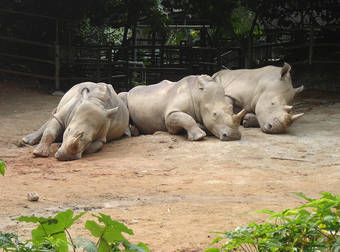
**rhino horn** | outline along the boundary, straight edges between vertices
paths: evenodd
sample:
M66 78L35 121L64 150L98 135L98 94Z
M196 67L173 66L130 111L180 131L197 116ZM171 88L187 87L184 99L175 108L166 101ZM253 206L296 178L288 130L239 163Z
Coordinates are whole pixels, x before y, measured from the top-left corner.
M105 113L106 117L110 117L109 118L113 116L113 115L117 113L118 109L118 105L117 107L110 109L105 109Z
M284 105L283 109L288 112L292 110L293 106L285 105Z
M233 120L235 124L239 125L242 119L247 112L245 109L243 109L237 114L232 116Z
M299 87L294 89L295 93L296 94L297 94L303 91L304 90L304 86L302 85Z
M291 115L291 120L294 121L298 119L304 115L304 113L299 113L301 114Z

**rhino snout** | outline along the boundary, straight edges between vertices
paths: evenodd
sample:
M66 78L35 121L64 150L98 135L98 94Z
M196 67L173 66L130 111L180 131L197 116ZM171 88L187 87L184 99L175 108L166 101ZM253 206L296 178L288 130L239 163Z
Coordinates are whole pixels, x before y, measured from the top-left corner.
M81 153L76 154L74 155L70 155L64 152L65 151L58 150L55 154L55 158L60 161L69 161L79 159L81 158Z
M241 135L238 131L237 133L222 133L220 136L220 140L223 141L230 141L239 140L241 139Z
M269 131L273 128L272 124L268 123L264 125L264 129L265 131Z
M272 123L265 123L261 128L263 132L271 134L277 134L285 132L285 130L288 126L287 123L283 122L282 122L276 117L275 117Z

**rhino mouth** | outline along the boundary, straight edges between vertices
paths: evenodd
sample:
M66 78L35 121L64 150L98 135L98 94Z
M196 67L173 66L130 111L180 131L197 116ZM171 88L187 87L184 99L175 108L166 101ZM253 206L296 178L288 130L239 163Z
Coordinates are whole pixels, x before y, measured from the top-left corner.
M284 133L286 129L290 124L279 122L281 121L277 118L274 118L273 122L271 123L265 123L261 128L262 131L269 134L277 134Z
M70 155L66 153L65 153L62 151L58 150L55 154L55 158L60 161L70 161L80 159L82 157L81 153L76 154L74 155Z
M239 131L231 130L233 131L227 130L221 132L214 130L209 131L220 140L223 141L231 141L240 140L241 138L241 133Z
M240 133L236 133L230 134L224 133L220 135L219 139L222 141L232 141L239 140L241 139L241 135Z

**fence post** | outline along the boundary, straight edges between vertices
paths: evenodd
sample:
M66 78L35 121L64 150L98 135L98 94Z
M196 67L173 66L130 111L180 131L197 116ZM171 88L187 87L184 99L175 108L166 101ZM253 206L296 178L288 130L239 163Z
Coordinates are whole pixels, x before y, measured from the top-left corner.
M310 41L309 46L309 57L308 62L310 66L312 63L313 53L314 37L314 30L312 25L310 28L310 39L309 43Z
M55 49L55 84L56 90L60 90L60 52L59 35L59 22L57 18L56 23L56 32Z

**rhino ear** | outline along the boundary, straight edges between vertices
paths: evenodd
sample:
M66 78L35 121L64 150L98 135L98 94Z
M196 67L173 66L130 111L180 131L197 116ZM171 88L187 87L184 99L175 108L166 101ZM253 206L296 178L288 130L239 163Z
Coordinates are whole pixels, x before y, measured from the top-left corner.
M88 97L89 89L85 87L85 89L84 87L81 91L81 94L83 99L88 99Z
M216 75L217 76L213 76L214 81L218 83L222 84L222 81L220 76Z
M110 109L105 109L105 113L106 117L110 118L114 116L117 112L118 110L118 105L117 107Z
M302 85L299 87L294 89L295 93L296 94L297 94L303 91L304 90L304 86Z
M202 76L198 76L197 79L198 84L198 88L201 90L204 90L205 89L205 85L206 85L204 81L201 77Z
M291 67L288 63L284 63L284 65L281 70L281 80L284 80L289 72L290 72L291 68Z

